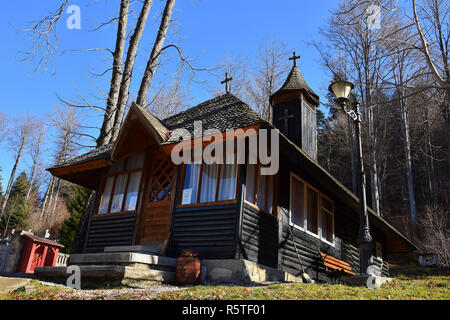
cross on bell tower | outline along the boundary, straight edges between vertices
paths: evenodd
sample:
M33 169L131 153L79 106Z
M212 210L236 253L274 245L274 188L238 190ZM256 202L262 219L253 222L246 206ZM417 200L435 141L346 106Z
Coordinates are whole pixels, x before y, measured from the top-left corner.
M293 56L289 58L289 60L293 60L294 66L294 67L297 66L296 60L301 58L300 56L296 56L296 52L294 50L293 55Z
M291 114L288 114L288 109L284 109L284 114L283 116L278 118L279 121L283 121L283 130L286 135L288 135L288 125L289 119L295 118L293 117L295 116Z
M229 79L228 75L228 71L225 76L225 80L222 81L221 84L225 84L226 93L229 93L230 91L230 86L229 82L233 80L233 79L231 76Z

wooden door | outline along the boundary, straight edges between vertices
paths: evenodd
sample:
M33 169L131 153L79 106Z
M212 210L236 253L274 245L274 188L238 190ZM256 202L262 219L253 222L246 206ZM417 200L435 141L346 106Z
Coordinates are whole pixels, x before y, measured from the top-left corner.
M169 159L154 159L151 164L148 179L148 186L143 205L139 243L145 245L150 245L156 249L163 246L165 241L168 240L170 230L173 196L175 189L174 185L176 173L176 168Z

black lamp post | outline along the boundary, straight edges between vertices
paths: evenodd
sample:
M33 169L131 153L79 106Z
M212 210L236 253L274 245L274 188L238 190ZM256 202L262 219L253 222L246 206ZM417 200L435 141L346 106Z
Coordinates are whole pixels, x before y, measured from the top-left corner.
M330 85L329 90L335 95L337 104L355 123L355 131L357 139L357 150L359 161L359 168L360 172L359 176L360 190L359 198L360 202L360 220L359 233L357 241L359 246L360 260L360 274L368 274L368 268L371 264L373 253L373 240L370 234L366 197L366 180L363 163L361 133L361 123L360 104L357 100L354 104L354 109L349 108L349 96L354 86L351 82L345 81L337 81Z

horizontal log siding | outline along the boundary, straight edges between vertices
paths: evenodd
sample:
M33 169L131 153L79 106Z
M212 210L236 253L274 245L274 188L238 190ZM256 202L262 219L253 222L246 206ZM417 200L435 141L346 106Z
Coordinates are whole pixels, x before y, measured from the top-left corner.
M274 217L262 212L255 208L245 203L244 202L241 230L241 236L238 253L238 258L245 259L267 266L275 268L278 266L278 236L279 232L277 219Z
M281 247L282 259L281 268L295 275L298 275L302 272L302 265L305 270L312 278L324 281L328 281L330 280L326 273L320 253L320 251L334 257L340 258L341 253L338 245L334 247L327 244L316 237L296 228L292 228L293 237L289 231L289 224L284 224L282 228L282 238ZM295 245L300 256L299 260L294 244L293 239L295 239ZM335 243L339 244L338 238ZM301 266L300 260L301 259L302 264Z
M202 259L231 259L235 257L236 239L236 226L239 207L237 203L230 205L224 205L197 207L176 208L174 212L172 226L170 255L177 255L184 249L188 249L199 253Z
M355 273L359 273L360 268L359 265L359 248L349 243L344 241L345 242L342 242L342 260L350 264L350 265L352 269Z
M121 215L92 218L90 224L88 232L87 247L86 251L91 253L104 251L104 247L111 246L123 246L132 245L133 234L135 223L135 219L136 215L134 214L125 214Z

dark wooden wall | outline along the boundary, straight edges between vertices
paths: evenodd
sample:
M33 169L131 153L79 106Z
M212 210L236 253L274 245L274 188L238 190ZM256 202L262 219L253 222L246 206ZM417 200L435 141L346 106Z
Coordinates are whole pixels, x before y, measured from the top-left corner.
M133 235L136 215L134 214L127 214L111 216L107 216L95 218L91 218L90 224L88 230L87 244L86 251L90 253L99 252L104 252L104 247L113 246L123 246L132 245Z
M275 217L260 211L256 208L248 204L244 203L242 211L240 234L240 240L236 258L250 260L269 267L278 268L278 256L279 228L278 221Z
M238 222L239 210L239 203L211 206L175 208L173 216L169 255L177 256L183 249L188 249L199 253L202 259L231 259L235 257L236 239L236 226Z

